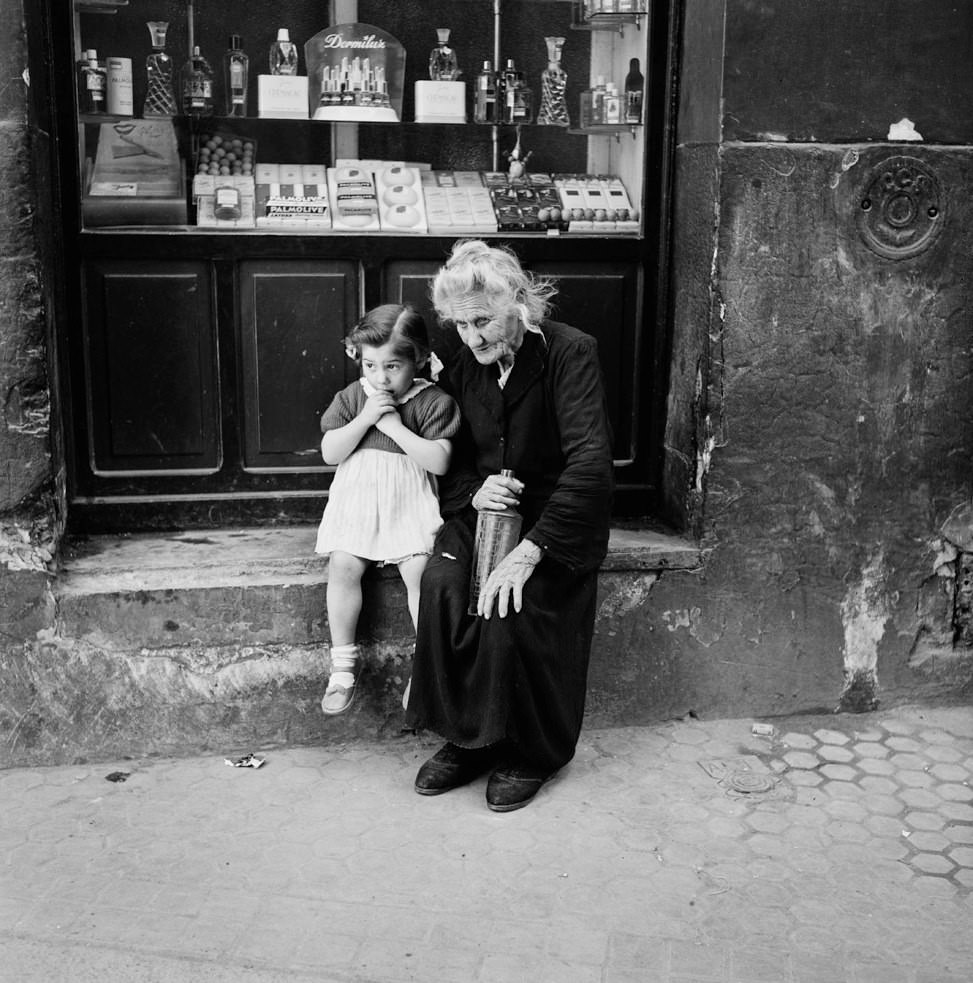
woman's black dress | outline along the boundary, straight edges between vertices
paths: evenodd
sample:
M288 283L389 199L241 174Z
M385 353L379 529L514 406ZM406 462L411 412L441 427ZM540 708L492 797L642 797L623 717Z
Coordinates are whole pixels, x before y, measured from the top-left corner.
M499 388L497 365L481 366L465 347L453 359L446 386L459 403L465 422L454 443L453 466L441 484L441 507L446 518L423 576L408 720L414 727L431 729L459 746L480 747L506 742L512 757L542 769L556 770L572 758L583 718L588 664L596 610L597 570L607 550L612 484L611 437L595 339L566 325L545 321L542 336L528 331L504 389ZM522 611L486 620L467 613L476 514L470 502L486 477L508 467L526 484L519 508L524 517L523 535L545 551L525 587Z

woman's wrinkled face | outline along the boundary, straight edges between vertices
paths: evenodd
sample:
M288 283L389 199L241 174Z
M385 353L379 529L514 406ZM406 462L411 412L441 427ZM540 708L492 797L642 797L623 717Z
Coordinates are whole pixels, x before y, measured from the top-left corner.
M508 363L522 344L525 329L516 310L499 313L492 309L484 297L475 295L453 301L440 312L442 323L447 330L456 328L461 340L471 351L479 363L486 365L500 361Z

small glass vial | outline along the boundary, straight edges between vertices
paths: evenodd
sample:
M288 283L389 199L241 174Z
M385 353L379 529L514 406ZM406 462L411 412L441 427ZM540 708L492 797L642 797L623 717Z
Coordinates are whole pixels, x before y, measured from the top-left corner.
M103 115L106 111L107 71L98 62L96 49L88 49L85 53L85 57L79 65L79 109L82 114Z
M478 511L469 595L468 613L476 616L480 593L489 576L499 563L519 542L523 522L521 514L513 507L499 511L482 509ZM500 473L503 477L514 477L514 471L504 468Z
M229 40L229 47L224 56L224 78L226 102L225 113L226 117L247 117L248 75L249 59L242 49L241 39L239 35L232 35Z
M277 38L271 45L269 57L270 75L281 75L296 76L298 72L298 54L297 45L290 40L288 28L279 28Z
M496 80L491 61L487 60L483 62L483 67L476 80L474 103L474 122L490 124L497 122L497 93Z

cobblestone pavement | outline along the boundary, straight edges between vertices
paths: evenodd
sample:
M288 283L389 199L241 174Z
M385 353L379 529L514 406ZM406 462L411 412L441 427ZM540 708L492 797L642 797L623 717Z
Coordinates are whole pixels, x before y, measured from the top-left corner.
M0 772L0 979L7 981L187 981L259 983L281 980L389 983L969 983L973 971L973 708L908 708L855 716L802 716L767 722L694 720L583 733L576 759L525 809L502 816L486 810L483 780L438 798L419 797L411 787L416 769L438 744L410 734L384 743L260 750L260 769L227 767L223 754L179 760L139 760Z

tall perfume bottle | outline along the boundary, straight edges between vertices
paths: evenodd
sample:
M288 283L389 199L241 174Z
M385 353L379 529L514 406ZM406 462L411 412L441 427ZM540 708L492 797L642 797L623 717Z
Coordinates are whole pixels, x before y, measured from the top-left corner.
M87 49L84 54L84 58L78 63L78 80L79 112L83 114L90 114L98 115L106 113L107 72L106 68L98 63L97 49Z
M492 124L498 122L497 111L497 91L496 78L491 61L485 60L481 72L477 75L474 99L474 122L479 123Z
M644 95L644 77L641 72L638 58L631 58L630 63L630 69L624 81L624 123L636 125L642 123L642 118Z
M437 28L438 44L432 49L429 59L429 78L434 81L453 81L458 80L461 74L455 50L449 46L450 28Z
M165 21L148 21L147 26L150 33L152 52L147 56L145 67L147 87L143 108L143 117L169 117L177 115L178 107L174 86L174 65L172 59L165 50L166 36L169 23Z
M271 45L269 56L270 74L275 75L298 75L298 52L297 45L289 39L289 28L279 28L277 38Z
M506 67L503 72L503 108L501 116L501 122L512 124L530 123L532 115L532 92L525 82L523 73L517 69L513 59L508 59Z
M247 105L249 65L249 59L242 49L241 39L239 35L232 35L229 40L229 47L224 56L225 113L226 117L247 117Z
M569 126L569 117L566 100L567 75L561 66L561 58L565 37L545 37L548 55L548 64L541 76L541 102L536 123L544 125Z
M182 81L183 111L188 116L208 116L214 113L213 87L214 73L206 58L200 53L200 46L193 46L193 53L183 68Z

